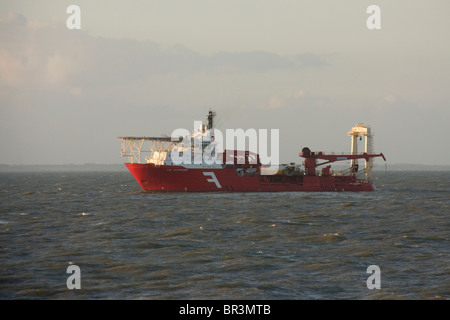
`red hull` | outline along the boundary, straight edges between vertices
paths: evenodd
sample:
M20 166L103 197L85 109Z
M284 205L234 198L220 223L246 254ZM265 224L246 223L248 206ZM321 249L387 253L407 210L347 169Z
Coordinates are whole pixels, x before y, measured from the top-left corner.
M258 170L257 174L240 176L236 174L236 168L186 168L182 166L163 165L159 166L152 164L124 163L133 175L143 190L148 191L196 191L233 192L271 192L294 191L319 191L323 192L332 191L375 191L373 186L369 181L357 179L355 176L334 176L330 175L324 176L294 175L260 175Z

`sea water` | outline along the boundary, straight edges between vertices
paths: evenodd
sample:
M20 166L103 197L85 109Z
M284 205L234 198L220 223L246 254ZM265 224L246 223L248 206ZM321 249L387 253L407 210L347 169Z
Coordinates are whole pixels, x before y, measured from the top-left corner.
M142 190L128 171L110 172L18 172L0 173L0 299L290 299L450 299L450 172L388 171L374 172L374 181L377 191L357 193L348 192L324 193L299 192L263 193L147 193ZM78 279L81 289L69 289L69 266L79 266ZM369 289L372 275L368 266L376 266L380 269L376 279L380 288Z

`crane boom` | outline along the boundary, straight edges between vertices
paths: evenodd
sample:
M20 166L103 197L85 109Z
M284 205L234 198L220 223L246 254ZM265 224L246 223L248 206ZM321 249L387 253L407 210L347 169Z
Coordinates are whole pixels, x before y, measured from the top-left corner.
M316 175L316 167L326 164L338 161L353 160L359 159L363 159L367 162L371 159L377 157L382 157L386 162L386 159L383 153L377 154L370 154L366 153L360 154L351 154L333 155L325 154L321 152L311 152L310 148L304 147L300 155L301 157L305 158L305 170L307 175ZM353 172L354 174L357 170L357 164L356 166L352 164ZM318 159L327 161L318 164L317 161Z

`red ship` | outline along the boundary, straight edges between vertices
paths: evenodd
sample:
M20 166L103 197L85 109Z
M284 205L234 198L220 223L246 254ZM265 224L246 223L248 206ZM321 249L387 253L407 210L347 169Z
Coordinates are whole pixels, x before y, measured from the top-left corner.
M304 158L303 165L294 163L278 165L275 167L262 164L258 154L250 151L238 150L225 150L216 154L213 149L212 154L217 161L213 163L204 161L193 163L174 163L172 156L176 149L179 155L187 151L181 137L176 139L172 137L122 137L122 156L129 156L129 161L125 164L144 191L175 192L185 191L230 192L269 192L292 191L320 191L324 192L339 191L374 191L375 189L371 181L371 174L374 157L381 157L386 161L383 153L373 154L373 135L369 126L362 124L356 124L348 134L351 138L351 154L326 154L322 152L313 152L306 146L299 155ZM213 133L215 112L210 110L207 117L208 125L203 127L197 133L202 135L201 145L202 151L214 141ZM350 161L350 166L343 171L333 172L330 164L338 161ZM357 139L365 137L365 152L358 154L357 149ZM365 163L364 169L359 170L358 159L363 159ZM193 144L188 144L193 152L195 143L192 136ZM141 159L146 153L145 162ZM195 154L189 153L193 160Z

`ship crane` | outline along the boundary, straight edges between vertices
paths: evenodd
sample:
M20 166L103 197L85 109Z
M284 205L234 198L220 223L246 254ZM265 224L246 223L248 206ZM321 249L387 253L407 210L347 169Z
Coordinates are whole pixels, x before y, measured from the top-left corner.
M305 158L305 174L312 176L316 175L316 167L324 165L330 163L338 161L352 160L363 159L367 162L376 157L382 157L386 161L385 157L382 153L378 154L370 154L366 153L360 154L352 154L332 155L328 155L321 152L311 152L310 148L304 147L300 155L301 157ZM322 175L330 175L329 168L330 170L330 165L322 169ZM318 159L327 161L321 163L317 163ZM357 174L354 166L352 174ZM370 172L366 172L369 176L370 178ZM371 166L367 168L370 170Z
M374 135L371 131L371 127L363 123L357 123L348 134L351 138L351 154L333 155L327 155L320 152L311 152L309 148L303 148L302 152L300 156L305 158L305 173L308 175L316 175L316 167L333 162L347 160L351 160L351 174L355 176L358 170L358 159L365 159L365 165L364 170L367 181L371 181L371 172L374 165L373 162L373 158L378 157L382 157L386 162L386 159L382 153L378 154L373 154L374 146L373 139ZM357 142L358 136L361 141L364 136L365 140L365 148L364 153L358 154L358 146ZM330 175L330 165L322 169L322 175ZM317 165L317 159L325 160L327 161Z

